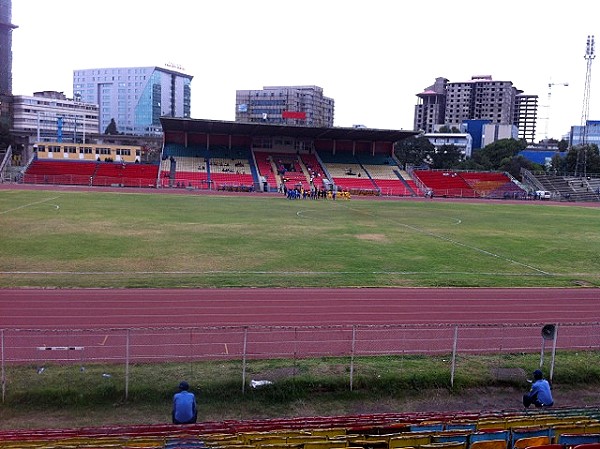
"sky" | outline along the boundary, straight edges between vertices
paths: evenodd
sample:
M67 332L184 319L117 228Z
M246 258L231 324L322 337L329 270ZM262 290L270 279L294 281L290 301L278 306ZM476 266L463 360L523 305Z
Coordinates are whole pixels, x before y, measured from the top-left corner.
M586 74L586 36L595 35L600 43L600 21L587 0L572 0L568 3L543 0L505 0L497 3L472 0L441 1L363 0L168 0L12 0L12 22L19 27L13 31L13 95L27 95L46 90L59 91L71 98L74 69L178 65L192 77L191 117L196 119L235 120L235 90L261 89L265 86L316 85L335 101L334 126L349 127L358 124L381 129L412 129L416 96L441 76L452 82L468 81L472 76L491 75L494 80L511 82L526 94L539 95L537 138L560 138L581 121ZM600 120L600 68L592 62L589 119Z

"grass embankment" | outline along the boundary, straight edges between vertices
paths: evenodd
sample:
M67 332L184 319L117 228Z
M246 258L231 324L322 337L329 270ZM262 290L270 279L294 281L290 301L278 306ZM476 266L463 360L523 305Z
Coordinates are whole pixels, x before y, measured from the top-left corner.
M441 411L448 409L464 410L518 408L521 394L530 387L526 380L532 368L539 366L539 354L506 354L502 355L459 357L453 386L451 386L451 363L448 357L415 356L359 358L355 359L352 387L350 391L349 360L344 358L299 360L258 360L250 363L243 393L241 363L237 361L130 366L127 399L124 367L112 365L62 366L46 366L44 370L31 366L10 367L7 372L8 384L5 401L0 408L2 428L29 427L52 427L155 423L168 422L171 397L179 380L187 379L198 396L203 421L230 419L251 419L275 417L354 414L378 412L422 410ZM600 353L559 352L556 356L553 384L558 405L597 405L600 398ZM251 379L270 380L272 384L256 388L251 388ZM597 391L588 397L579 389ZM473 392L484 396L478 399Z
M442 286L503 287L600 285L600 235L597 231L600 212L597 208L551 205L539 202L526 202L517 205L498 202L481 204L431 201L335 201L287 200L282 197L132 194L2 190L0 194L0 234L0 287L267 287Z

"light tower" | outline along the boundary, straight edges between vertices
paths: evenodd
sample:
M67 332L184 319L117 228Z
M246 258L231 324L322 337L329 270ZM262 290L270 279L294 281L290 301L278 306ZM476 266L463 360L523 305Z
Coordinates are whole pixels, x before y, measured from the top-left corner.
M595 44L593 35L588 35L587 38L586 49L586 53L584 57L586 61L586 75L584 91L583 105L581 119L581 147L577 154L577 160L575 170L575 176L579 174L585 176L587 175L587 153L584 147L587 143L587 122L589 114L589 105L591 81L591 70L592 62L595 57Z

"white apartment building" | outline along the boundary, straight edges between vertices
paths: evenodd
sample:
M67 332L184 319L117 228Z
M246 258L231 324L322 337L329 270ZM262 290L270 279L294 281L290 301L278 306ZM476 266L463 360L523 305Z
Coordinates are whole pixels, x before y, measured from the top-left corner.
M46 141L51 142L81 142L85 143L87 134L97 133L99 120L98 105L86 103L67 98L62 92L46 91L36 92L33 96L15 95L13 99L13 131L17 133L26 134L34 138L36 142Z

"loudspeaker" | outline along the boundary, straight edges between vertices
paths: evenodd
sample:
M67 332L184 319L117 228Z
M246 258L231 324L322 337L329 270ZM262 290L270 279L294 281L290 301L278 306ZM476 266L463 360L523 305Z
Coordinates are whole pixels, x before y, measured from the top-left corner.
M553 324L546 324L548 325L544 325L541 331L541 334L544 340L553 340L555 336L555 325Z

